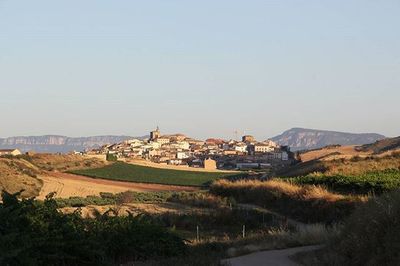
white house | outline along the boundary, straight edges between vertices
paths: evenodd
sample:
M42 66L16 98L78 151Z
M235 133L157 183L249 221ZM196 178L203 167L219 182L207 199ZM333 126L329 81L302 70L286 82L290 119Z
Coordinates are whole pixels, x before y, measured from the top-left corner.
M189 153L187 152L177 152L176 154L176 158L179 159L185 159L189 158Z
M243 144L238 144L234 146L235 151L242 153L246 153L247 151L247 145Z
M166 137L160 137L156 139L156 142L161 144L159 145L161 145L165 144L170 143L170 139Z
M23 154L17 149L1 149L0 152L0 156L5 155L10 155L15 156Z

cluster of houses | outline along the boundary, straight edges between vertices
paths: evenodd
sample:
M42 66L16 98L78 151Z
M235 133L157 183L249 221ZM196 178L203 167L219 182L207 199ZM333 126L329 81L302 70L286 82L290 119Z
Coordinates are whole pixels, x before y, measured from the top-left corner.
M136 139L127 140L121 143L105 145L98 149L92 150L87 153L92 154L113 155L119 158L136 159L143 159L162 164L177 165L184 165L192 167L217 168L224 169L266 168L275 163L287 163L292 159L292 154L288 147L278 145L270 140L260 142L256 141L254 137L248 135L243 137L241 141L232 140L228 141L220 139L208 139L204 141L190 138L182 134L162 135L158 127L156 130L150 132L150 137L144 140Z
M0 156L15 156L23 154L17 149L0 149Z

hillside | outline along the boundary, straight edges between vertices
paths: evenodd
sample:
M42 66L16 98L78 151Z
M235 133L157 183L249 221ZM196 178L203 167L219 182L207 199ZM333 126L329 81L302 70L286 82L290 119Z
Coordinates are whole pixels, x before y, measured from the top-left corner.
M358 148L358 150L363 151L370 151L376 154L400 149L400 136L393 138L389 138L377 141L375 143L369 144L364 145Z
M316 160L313 160L301 163L282 170L276 175L281 176L286 176L290 177L299 176L304 176L310 174L340 175L358 175L376 171L381 171L389 169L400 169L400 154L395 154L382 157L369 156L364 158L360 157L354 157L350 159Z
M379 157L383 157L387 155L395 154L400 151L400 136L395 138L388 138L381 140L374 142L376 143L367 144L359 146L355 145L346 146L334 145L323 147L323 148L304 151L299 153L299 157L302 163L314 160L321 160L326 161L338 159L351 159L356 156L363 158L372 156Z
M118 136L108 135L104 136L76 137L70 137L54 135L46 135L44 136L23 136L4 138L0 138L0 149L17 148L24 152L32 150L38 152L43 152L54 153L59 152L63 153L76 150L77 151L99 147L105 144L109 144L118 143L128 139L137 138L144 138L142 137Z
M39 193L43 185L42 177L49 175L49 171L62 171L80 169L85 169L93 167L100 167L105 165L105 162L97 159L74 155L38 154L31 156L24 155L15 157L7 156L0 157L0 191L5 190L10 193L14 193L23 190L22 197L30 197L39 195Z
M290 146L293 151L303 150L316 149L330 145L361 145L371 143L385 138L385 136L379 134L373 133L348 133L332 131L310 129L300 128L293 128L288 130L277 136L271 139L281 145Z
M42 186L42 181L37 178L37 175L41 173L40 169L35 166L29 162L25 160L6 158L0 158L0 191L5 190L10 193L15 193L24 190L22 194L23 197L30 197L38 195Z

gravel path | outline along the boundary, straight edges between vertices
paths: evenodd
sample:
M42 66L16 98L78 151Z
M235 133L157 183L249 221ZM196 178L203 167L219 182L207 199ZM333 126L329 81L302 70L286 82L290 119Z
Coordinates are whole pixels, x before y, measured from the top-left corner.
M265 265L272 266L296 266L300 265L290 259L289 257L297 253L306 251L310 251L315 250L320 248L321 246L309 246L293 248L280 250L273 250L254 253L247 255L239 257L223 260L222 263L231 266L267 266Z

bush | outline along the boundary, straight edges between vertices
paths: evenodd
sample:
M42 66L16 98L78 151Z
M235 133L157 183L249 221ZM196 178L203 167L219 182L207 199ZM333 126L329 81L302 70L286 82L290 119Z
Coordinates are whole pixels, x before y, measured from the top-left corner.
M83 219L78 211L71 214L63 214L57 210L58 206L50 194L43 203L31 199L18 201L17 196L2 192L3 202L0 206L0 265L107 265L111 264L157 257L167 257L182 254L185 250L185 246L182 240L174 234L144 217L138 216L117 217L106 214L99 216L95 219Z
M117 156L114 154L107 153L106 158L107 161L113 161L114 162L118 160Z
M179 203L196 207L205 208L212 208L216 209L224 207L230 207L236 204L235 200L232 198L226 198L213 195L208 193L202 192L181 192L177 193L173 193L166 201L172 202Z
M400 265L400 195L399 191L393 191L378 198L374 198L356 210L348 219L339 237L328 249L336 251L338 260L335 264L348 265Z

